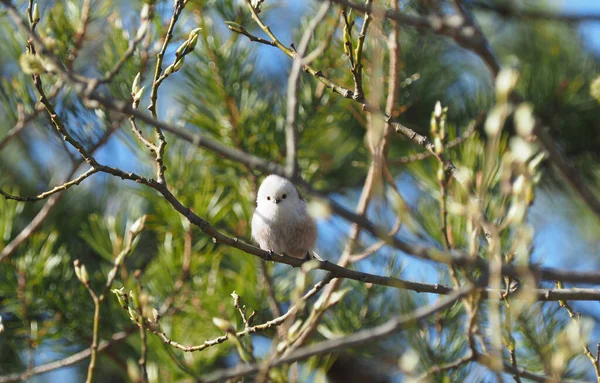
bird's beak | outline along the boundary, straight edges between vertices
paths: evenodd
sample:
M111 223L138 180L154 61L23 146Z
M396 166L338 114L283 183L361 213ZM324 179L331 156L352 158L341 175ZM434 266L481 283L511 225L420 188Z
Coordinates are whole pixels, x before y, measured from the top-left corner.
M280 198L275 198L275 203L278 204L282 201Z

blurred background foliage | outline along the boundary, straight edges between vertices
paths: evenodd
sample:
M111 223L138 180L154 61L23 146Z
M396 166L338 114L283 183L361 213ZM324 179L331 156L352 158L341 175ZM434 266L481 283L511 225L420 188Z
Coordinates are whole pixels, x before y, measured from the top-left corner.
M143 233L121 267L113 287L142 288L139 299L150 308L171 304L161 323L170 338L190 346L221 335L211 318L227 318L239 329L244 327L229 295L235 290L260 324L274 317L257 258L215 243L190 224L151 189L99 173L46 204L0 200L0 250L6 247L45 208L49 215L0 267L0 313L5 330L0 335L0 376L53 360L90 346L93 303L73 272L72 261L79 258L90 274L92 288L99 292L133 222L144 213L149 217ZM255 43L226 29L224 21L233 21L263 37L243 2L229 1L189 1L177 26L165 62L170 63L177 47L194 27L202 27L197 47L179 71L166 80L159 93L158 118L210 136L224 144L282 164L285 159L284 135L287 75L291 60L276 48ZM597 190L600 104L590 95L590 84L600 73L599 51L586 43L577 24L505 18L483 7L513 3L511 1L468 1L501 63L519 68L518 90L543 120L565 154ZM465 133L471 121L494 105L494 91L489 72L479 58L444 37L402 26L400 35L401 83L393 115L414 130L429 136L429 121L436 100L447 106L450 139ZM303 178L348 206L354 206L371 157L364 141L368 120L360 105L331 92L309 75L301 75L299 91L299 161ZM248 240L256 190L263 174L180 141L167 134L166 175L171 192L185 205L223 232ZM82 1L59 0L39 3L42 18L38 30L59 57L85 76L103 76L124 54L140 23L141 1L93 1L89 24L80 52L74 51L82 13ZM463 335L464 307L460 304L429 319L427 325L365 348L338 355L313 358L300 366L300 381L336 381L336 371L365 363L382 371L381 381L402 381L411 357L419 359L412 372L422 373L431 366L451 362L469 349ZM399 234L406 240L440 247L438 162L431 158L408 164L394 164L394 160L422 150L403 138L393 137L389 153L390 167L405 200L400 202L390 193L378 193L368 214L374 220L391 226L397 212L406 224ZM81 173L82 162L52 127L49 117L42 111L11 141L0 147L0 187L13 194L34 195L63 182L70 172ZM130 131L128 122L106 110L86 108L65 83L54 93L57 78L44 75L45 88L69 131L90 149L109 133L108 141L95 152L99 162L149 176L155 174L151 155ZM585 265L598 265L598 224L548 166L541 181L543 194L535 200L529 220L536 230L534 258L555 265L569 264L569 253L559 254L545 250L554 243L547 239L566 225L577 228L572 236L562 235L563 241L585 240ZM325 316L315 340L348 333L380 324L391 316L428 303L436 297L344 281L351 292ZM0 68L0 141L17 123L19 110L31 114L38 96L29 76L21 72L18 63L26 42L0 8L1 51ZM553 303L534 303L511 323L520 365L534 372L543 372L560 345L557 340L569 317ZM148 372L155 381L193 380L210 371L239 363L234 347L228 342L197 353L184 353L164 345L158 337L148 333ZM172 1L155 1L151 28L131 59L101 91L118 100L129 100L132 80L140 69L146 90L140 109L147 107L155 59L172 12ZM339 6L335 6L316 31L310 50L323 40L331 43L312 65L337 83L352 89L352 78L343 48ZM384 248L355 267L370 272L449 285L447 269L406 259L401 253ZM261 16L285 44L297 43L318 3L266 1ZM140 339L136 332L100 355L95 381L137 381ZM365 90L368 95L380 92L374 77L389 70L386 40L393 24L378 19L370 29L365 49ZM502 156L512 131L509 126L494 153L486 153L486 136L479 125L464 143L448 151L452 162L477 174L484 171L487 156ZM349 226L335 217L320 221L319 254L333 261L339 257ZM114 333L136 329L112 295L102 304L100 337L107 340ZM275 294L284 309L289 307L297 270L268 263ZM484 381L493 375L485 368L469 365L433 376L434 381ZM453 12L450 2L402 1L399 8L405 13ZM488 211L494 218L505 215L508 201L498 191L500 169L491 182ZM88 362L37 377L31 381L80 381ZM581 356L571 355L566 376L591 378L591 364ZM275 329L251 337L257 356L268 354ZM464 217L450 216L459 247L466 246ZM554 2L526 2L538 9L556 11ZM467 199L454 183L451 194L458 203ZM375 240L363 234L358 251L367 247ZM594 318L600 314L595 304L584 313ZM152 128L138 122L146 137L152 137ZM363 17L355 13L354 39ZM272 376L285 382L285 368ZM26 1L15 2L25 16ZM509 248L514 232L502 239ZM480 328L488 322L482 313Z

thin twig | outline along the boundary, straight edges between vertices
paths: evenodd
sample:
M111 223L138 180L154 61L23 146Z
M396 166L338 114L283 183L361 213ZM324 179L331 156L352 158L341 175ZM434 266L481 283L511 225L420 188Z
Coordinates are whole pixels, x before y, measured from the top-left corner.
M451 140L445 145L445 149L450 149L459 145L465 141L472 136L478 126L484 121L485 113L480 113L478 117L470 122L467 128L461 135ZM423 152L409 155L395 159L388 160L388 165L405 165L410 163L420 161L432 157L435 153L428 151Z
M274 317L282 316L281 309L275 295L275 291L273 286L268 272L267 267L265 262L259 261L259 285L264 287L267 294L267 300L270 310Z
M175 0L173 13L164 39L162 47L157 55L157 59L154 77L152 83L150 99L150 104L148 108L154 118L157 118L157 112L156 110L158 98L158 89L164 78L166 78L162 72L162 64L167 47L173 36L173 31L176 23L185 5L184 0ZM158 142L156 154L157 172L158 183L166 184L164 173L166 169L164 165L164 153L167 143L164 135L160 127L155 127L156 134Z
M131 58L140 42L148 35L149 25L153 16L154 10L152 5L146 3L148 6L147 10L148 14L146 15L142 15L140 28L134 39L129 42L127 49L116 64L100 79L99 83L107 83L111 82L114 78L120 71L124 64Z
M424 382L429 381L429 376L460 367L461 366L474 360L475 356L471 350L464 356L459 358L452 362L444 364L432 366L429 370L424 373L417 378L416 377L416 381L420 382Z
M229 22L227 23L228 29L229 29L234 32L245 36L252 42L257 42L263 44L272 46L277 47L276 43L274 41L270 41L260 37L258 37L252 34L244 27L240 25L234 24Z
M600 14L586 13L577 14L567 13L558 13L550 12L539 9L535 9L519 7L516 5L519 3L492 3L494 4L476 1L469 2L474 7L486 11L495 13L504 18L511 18L519 20L559 21L569 23L575 23L591 21L600 21Z
M284 45L279 41L271 31L269 27L264 24L258 15L250 0L246 0L246 3L251 13L252 17L265 33L270 37L272 41L272 45L278 48L284 52L288 56L294 58L295 53L292 49Z
M503 339L505 344L509 351L511 365L517 370L513 377L516 383L522 383L520 376L518 372L518 366L517 357L516 353L515 340L512 333L512 316L513 314L511 304L506 298L504 301L505 305L504 325L505 329L507 335Z
M273 367L291 363L309 358L316 355L330 354L338 350L355 347L384 339L397 332L410 328L423 322L426 318L451 306L458 300L467 295L474 289L471 286L458 291L451 295L440 299L433 304L416 310L412 314L396 316L379 326L369 329L359 331L352 334L338 338L317 343L313 345L301 348L279 358L269 361L269 367ZM244 365L233 368L219 370L201 379L205 383L214 382L251 375L258 372L262 366L258 364Z
M57 204L64 194L65 193L57 193L48 198L45 204L31 221L23 228L19 234L0 251L0 263L12 255L21 244L29 238L32 234L36 232ZM107 130L103 137L90 149L90 153L94 153L98 149L104 145L115 131L120 121L118 123L114 123L111 128ZM71 178L74 174L85 161L82 159L75 163L68 173L66 179Z
M92 343L90 347L91 352L90 357L90 362L88 366L88 371L86 381L86 383L91 383L93 380L93 375L96 364L96 360L99 346L98 340L99 336L100 308L100 302L98 298L91 288L90 289L89 283L85 284L85 285L92 298L94 305L93 328L92 333L93 338Z
M516 368L509 364L505 363L501 366L505 372L515 375L517 374L523 378L529 379L533 381L541 383L545 383L553 381L550 377L538 374L533 373L524 369L520 367ZM491 358L487 355L477 354L475 360L478 363L489 368L492 364ZM583 383L583 381L562 379L559 381L562 383Z
M80 25L78 29L75 33L74 39L73 46L70 50L66 60L66 65L68 69L72 69L73 64L79 55L81 49L86 36L87 30L89 23L91 8L91 0L84 0L81 10L81 14Z
M303 58L307 51L309 43L317 27L328 13L330 6L330 2L324 2L308 25L302 37L292 64L288 81L287 100L287 112L285 129L286 141L286 174L288 178L293 179L297 177L298 171L298 156L297 152L298 142L298 131L296 122L298 111L298 106L297 91Z
M146 329L143 325L139 327L140 339L140 357L138 363L140 369L142 382L144 383L148 383L147 360L148 347L147 342L147 336ZM140 281L141 273L136 272L135 275L136 292L138 297L138 302L140 302L138 309L138 313L141 318L144 314L144 308L142 305L142 298L141 300L142 292L142 287Z
M365 259L380 249L387 244L387 240L380 240L369 247L360 253L353 254L349 256L350 263L354 263ZM402 220L398 217L393 227L388 234L389 237L396 235L402 226Z
M147 329L158 336L164 343L186 352L192 352L201 351L212 346L225 342L229 338L225 335L206 341L200 345L186 346L180 343L174 341L167 337L167 335L158 328L148 324ZM288 317L295 314L298 306L294 305L284 314L264 323L258 325L247 327L243 330L236 333L235 336L239 338L255 333L265 331L278 326L285 322ZM330 274L319 282L300 299L306 301L316 294L334 278Z
M497 60L486 41L479 35L475 29L478 28L473 19L457 19L458 15L439 16L441 15L432 15L425 17L405 14L396 10L392 10L360 4L347 0L331 0L331 1L365 13L367 12L393 20L402 25L430 31L437 34L444 35L453 39L456 43L465 48L474 51L481 57L492 73L497 74L500 68Z
M135 117L131 116L129 120L133 132L136 136L151 152L156 153L158 152L158 147L144 137L142 132L141 131L137 126L137 124L135 120Z
M119 254L115 258L113 267L108 274L107 280L99 295L91 287L89 277L84 265L81 265L78 259L73 262L76 274L81 283L86 287L94 303L93 329L92 336L92 343L90 347L90 362L88 366L88 371L86 383L92 383L99 344L100 304L106 298L106 293L110 288L116 276L118 267L121 265L124 259L132 250L133 241L137 235L141 234L145 220L145 215L134 224L134 227L127 232L123 248Z
M355 51L353 48L351 37L352 28L355 22L349 22L348 14L345 8L341 10L345 22L344 33L344 49L349 60L351 73L353 77L354 85L353 99L364 104L365 98L362 83L362 68L363 70L362 60L364 44L368 27L372 19L371 13L366 12L364 17L363 22L358 38ZM366 6L371 7L371 0L366 0Z
M590 359L594 369L598 383L600 383L600 366L598 362L598 357L594 356L588 346L584 341L582 345L583 349L583 352L588 359ZM558 302L560 306L566 310L570 318L578 324L580 323L580 313L576 313L571 307L565 300L559 300ZM556 282L557 288L562 288L562 283Z
M54 194L68 189L73 186L78 185L84 180L90 176L98 172L98 170L94 168L90 168L90 169L82 174L78 177L61 185L57 186L50 190L39 194L33 197L23 197L11 195L7 193L0 189L0 195L4 196L6 199L10 199L18 201L27 202L33 202L45 199Z
M59 360L35 367L31 370L24 373L16 373L0 376L0 383L6 383L20 381L26 381L33 376L45 373L72 365L82 361L91 356L91 349L86 349ZM125 339L136 329L134 328L125 331L121 331L112 335L109 340L99 342L97 352L105 351L107 348Z
M590 183L584 180L578 171L565 160L554 141L539 123L535 125L534 133L548 154L550 160L558 169L564 178L572 188L600 220L600 200L589 187Z

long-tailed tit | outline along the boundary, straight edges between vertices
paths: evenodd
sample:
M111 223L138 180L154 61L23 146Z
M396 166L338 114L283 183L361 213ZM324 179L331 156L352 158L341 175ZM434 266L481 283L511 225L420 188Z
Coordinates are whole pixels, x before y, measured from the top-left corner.
M321 260L313 251L317 237L316 224L307 211L307 203L292 182L277 175L269 175L262 183L258 191L257 206L252 219L252 237L259 245L261 249L287 255L295 258L306 259L314 257Z

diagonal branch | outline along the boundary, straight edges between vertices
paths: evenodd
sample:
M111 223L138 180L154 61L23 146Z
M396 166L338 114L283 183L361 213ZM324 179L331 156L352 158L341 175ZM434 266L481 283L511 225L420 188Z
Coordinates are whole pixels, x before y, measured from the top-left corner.
M26 381L33 376L41 374L65 367L75 364L88 358L91 354L91 349L87 348L87 349L80 351L60 360L44 364L36 367L24 373L17 373L0 376L0 383L4 383L20 381ZM113 334L109 340L101 341L98 346L98 352L102 352L111 346L127 338L130 334L134 332L136 328L133 328L126 331L123 331Z
M34 233L35 233L57 204L64 194L65 193L59 192L49 197L44 205L34 218L23 228L19 234L0 251L0 263L12 255L21 244L25 241ZM117 128L120 122L116 122L92 148L91 147L90 153L94 153L99 148L105 144ZM66 178L68 179L73 176L78 169L85 161L81 159L73 165Z
M553 21L557 21L569 23L575 23L591 21L600 21L600 14L586 13L577 14L571 13L558 13L550 12L534 9L524 9L515 5L519 3L505 3L497 2L493 4L479 1L472 1L471 3L473 7L480 9L484 11L493 12L504 18L511 18L519 20L530 20Z
M364 13L370 13L384 17L393 20L402 25L409 26L422 30L429 30L436 34L444 35L451 38L459 45L478 54L489 68L492 73L497 74L500 69L499 63L491 50L487 41L478 31L478 26L471 17L451 15L444 16L436 15L431 15L427 17L423 17L415 15L408 15L399 11L386 9L369 5L358 4L348 0L331 0L331 1Z
M205 342L199 345L191 346L186 346L180 343L174 341L167 337L165 333L161 331L159 327L144 324L147 329L156 335L165 343L169 345L185 352L192 352L201 351L212 346L225 342L228 338L228 336L224 335ZM244 330L237 332L235 336L239 338L255 333L269 330L270 329L279 326L284 323L286 319L293 315L297 312L297 305L292 305L285 314L279 316L271 320L261 324L245 328ZM328 274L324 279L320 281L301 297L300 301L306 301L323 289L333 278L331 274Z
M598 361L598 357L593 355L587 344L586 340L582 341L583 352L585 356L589 358L593 366L596 376L597 382L600 382L600 365ZM565 309L568 313L569 317L579 325L580 321L581 314L573 310L566 300L559 300L559 306ZM562 288L562 283L558 282L556 284L558 288Z
M445 145L445 149L449 149L457 146L461 144L471 137L478 127L480 127L483 121L484 121L485 113L480 113L480 115L474 120L470 122L467 128L461 135L451 140ZM420 153L412 154L395 159L389 160L387 165L403 165L423 160L433 156L436 153L429 151L425 151Z
M573 189L593 212L600 220L600 200L591 189L589 186L589 182L585 181L578 171L573 166L572 167L562 155L551 136L547 133L538 121L534 129L534 133L546 151L551 162L553 162L562 175Z
M57 186L50 190L39 194L33 197L23 197L11 195L7 193L0 189L0 195L4 196L6 199L10 199L18 201L29 202L33 202L41 200L47 198L52 195L59 192L66 190L74 185L78 185L84 180L90 176L98 172L98 170L94 168L90 168L90 169L82 174L78 177L61 185Z
M316 355L320 355L329 354L338 350L355 347L375 342L386 338L395 333L421 324L426 318L451 306L457 301L474 290L472 286L461 289L449 296L440 299L434 304L424 307L419 308L409 315L400 315L394 317L383 324L373 328L359 331L353 334L339 338L325 341L309 346L297 349L285 356L269 361L268 367L273 367L288 364L307 359ZM254 364L252 365L243 365L236 368L230 368L217 371L209 375L201 380L206 383L221 381L229 379L251 375L257 373L260 369L265 367L261 364Z
M317 27L325 17L330 7L330 2L324 2L308 25L302 37L292 64L288 81L287 98L287 112L285 129L286 141L286 173L288 178L292 179L297 177L298 173L298 131L296 122L298 111L298 106L297 91L302 63L308 48L309 43Z
M505 363L503 365L504 372L511 373L530 380L541 383L546 383L554 380L546 376L542 375L533 373L524 369L520 367L516 368L509 364ZM489 368L491 365L491 360L489 356L481 354L477 354L475 361L480 364ZM560 382L565 383L583 383L583 381L576 380L572 380L560 379Z
M138 46L148 33L149 26L154 10L147 2L142 9L141 20L141 24L135 37L135 38L128 43L128 47L117 63L101 78L100 83L110 83L120 71L123 66L133 55Z

